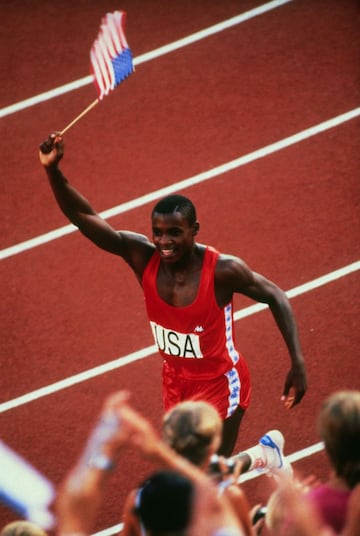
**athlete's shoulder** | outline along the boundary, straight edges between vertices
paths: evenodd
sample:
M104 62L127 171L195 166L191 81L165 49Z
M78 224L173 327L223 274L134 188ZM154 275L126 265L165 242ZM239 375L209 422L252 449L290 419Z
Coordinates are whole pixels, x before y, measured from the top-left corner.
M219 252L215 247L197 242L196 247L201 256L205 257L206 254L209 258L212 257L218 257L220 253Z
M125 230L121 230L119 231L118 232L119 236L125 241L129 242L135 242L143 244L147 246L149 246L153 249L155 249L154 245L146 235L131 231Z
M198 248L199 247L203 248L205 255L205 251L209 260L212 259L215 264L215 271L217 275L228 275L235 274L239 275L239 272L247 275L250 270L248 266L244 260L237 256L221 252L213 246L198 244Z
M240 269L249 269L245 261L239 257L238 257L234 255L223 253L218 253L218 265L219 269L229 270Z
M119 231L123 246L123 251L122 255L124 259L135 272L139 280L141 280L144 270L155 252L155 246L145 235L130 231L123 231Z
M240 258L233 255L220 253L218 257L216 265L215 274L216 280L219 282L227 282L236 287L249 284L253 281L253 275L251 270L248 266L245 261Z

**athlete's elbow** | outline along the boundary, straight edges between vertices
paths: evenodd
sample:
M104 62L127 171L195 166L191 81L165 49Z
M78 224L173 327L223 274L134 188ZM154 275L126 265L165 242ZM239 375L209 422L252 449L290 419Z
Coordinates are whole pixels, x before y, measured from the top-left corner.
M276 287L272 293L269 298L268 304L270 308L288 309L292 309L291 308L290 302L286 294L281 288L277 287Z

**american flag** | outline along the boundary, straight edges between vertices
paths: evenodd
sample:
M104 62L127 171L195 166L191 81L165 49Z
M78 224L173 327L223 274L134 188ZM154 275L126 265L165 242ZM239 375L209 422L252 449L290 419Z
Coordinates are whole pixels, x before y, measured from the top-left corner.
M116 11L112 13L108 13L103 17L99 34L92 47L90 53L90 58L94 79L98 94L98 100L100 100L119 85L120 83L134 71L132 54L126 39L124 31L126 15L125 11Z

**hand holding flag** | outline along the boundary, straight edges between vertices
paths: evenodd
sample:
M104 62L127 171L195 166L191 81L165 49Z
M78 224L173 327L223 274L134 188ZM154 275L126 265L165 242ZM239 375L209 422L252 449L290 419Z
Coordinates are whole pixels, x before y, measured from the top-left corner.
M116 11L112 13L108 13L103 17L99 34L90 51L91 66L98 95L97 99L90 104L85 110L61 131L60 135L62 135L82 117L87 113L101 100L113 90L126 78L134 72L132 53L126 39L124 30L125 26L126 14L124 11Z

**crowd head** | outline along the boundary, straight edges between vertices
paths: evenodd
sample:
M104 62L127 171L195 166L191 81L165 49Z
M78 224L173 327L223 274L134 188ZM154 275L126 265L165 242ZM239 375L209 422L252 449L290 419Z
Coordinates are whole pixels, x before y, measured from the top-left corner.
M318 429L320 437L324 443L326 451L332 466L338 476L344 480L350 489L354 488L356 484L360 482L360 391L345 391L336 392L327 398L323 403L321 407L318 419Z
M219 447L221 442L222 426L222 422L216 409L211 405L202 401L192 401L190 400L179 403L166 413L163 419L162 433L164 441L175 451L180 454L193 463L198 466L203 466L208 462L210 457Z

